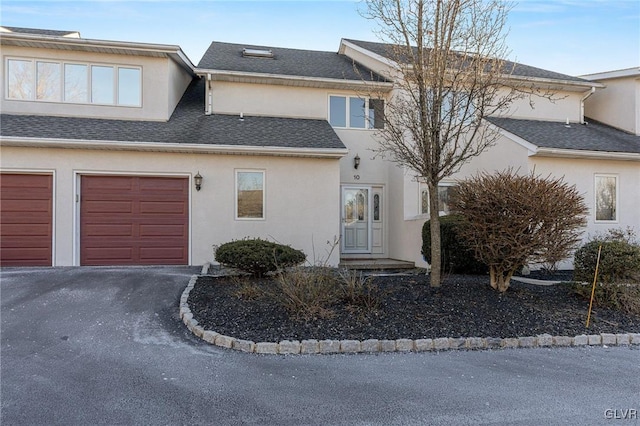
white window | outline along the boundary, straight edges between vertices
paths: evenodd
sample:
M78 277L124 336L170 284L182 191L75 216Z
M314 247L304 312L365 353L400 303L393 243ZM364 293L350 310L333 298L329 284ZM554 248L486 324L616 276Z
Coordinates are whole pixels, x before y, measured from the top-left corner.
M38 61L36 64L36 99L57 102L61 102L61 64L53 62L42 62Z
M439 215L441 216L450 214L450 200L451 192L455 184L451 182L441 182L438 187L439 209ZM429 192L426 184L422 183L420 185L420 214L425 215L429 215Z
M137 67L69 63L46 60L39 60L16 58L6 60L6 79L5 83L7 99L52 102L87 103L141 107L142 91L141 68Z
M252 170L236 170L236 219L265 219L265 172Z
M329 122L333 127L342 128L373 129L383 128L384 122L384 100L345 96L331 95L329 98Z
M618 199L618 179L616 175L595 175L595 222L613 222L617 221Z

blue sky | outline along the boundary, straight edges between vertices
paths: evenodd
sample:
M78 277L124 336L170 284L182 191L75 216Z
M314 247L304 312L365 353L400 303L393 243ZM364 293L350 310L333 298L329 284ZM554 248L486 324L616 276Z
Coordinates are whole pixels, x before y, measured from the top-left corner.
M374 30L377 25L358 14L364 5L357 0L325 1L308 0L288 1L160 1L156 0L134 1L99 0L95 1L22 1L0 0L1 25L80 31L83 38L132 41L180 45L189 58L196 64L212 40L229 42L332 51L336 51L341 37L376 41ZM640 0L521 0L509 16L510 31L507 41L512 53L510 58L526 64L572 75L614 70L640 66Z

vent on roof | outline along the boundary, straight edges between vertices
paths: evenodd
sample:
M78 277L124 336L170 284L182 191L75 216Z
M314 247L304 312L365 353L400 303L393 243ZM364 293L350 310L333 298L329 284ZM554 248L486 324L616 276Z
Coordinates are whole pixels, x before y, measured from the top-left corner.
M247 48L243 48L243 49L242 53L243 57L250 57L269 58L273 58L273 53L271 49L267 49Z

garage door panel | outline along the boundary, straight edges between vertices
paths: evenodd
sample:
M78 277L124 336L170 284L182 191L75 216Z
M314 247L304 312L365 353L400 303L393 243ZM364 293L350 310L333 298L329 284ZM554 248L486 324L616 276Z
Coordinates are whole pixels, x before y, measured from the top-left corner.
M181 247L140 247L140 258L145 261L154 263L159 262L165 262L174 259L183 257L186 255L185 250Z
M144 264L188 264L188 179L140 176L119 176L115 177L95 176L83 176L81 184L81 265Z
M128 214L133 213L134 210L132 202L113 201L103 201L83 200L85 214L105 214L124 213Z
M0 181L0 266L52 266L53 179L52 175L33 174L1 173Z
M85 236L88 237L116 236L125 236L129 237L134 235L133 226L130 224L96 224L94 225L86 225L86 231Z
M186 207L183 201L177 202L173 201L161 202L163 201L140 201L140 213L143 214L175 214L182 215L186 213Z
M142 237L160 237L165 236L182 237L186 237L188 230L186 226L179 224L166 224L162 225L141 225L139 228L139 235Z

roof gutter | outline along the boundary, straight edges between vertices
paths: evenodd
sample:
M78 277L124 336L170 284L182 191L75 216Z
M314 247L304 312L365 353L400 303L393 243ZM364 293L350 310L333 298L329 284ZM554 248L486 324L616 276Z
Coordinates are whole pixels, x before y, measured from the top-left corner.
M573 158L592 159L615 160L636 161L640 161L640 153L615 152L607 151L599 151L579 150L552 148L538 147L533 156L548 157Z
M249 146L194 144L151 142L143 142L96 140L38 138L2 136L0 142L2 146L52 148L102 150L139 151L178 153L233 155L281 156L338 159L348 154L348 150L344 148L302 148L259 146Z

